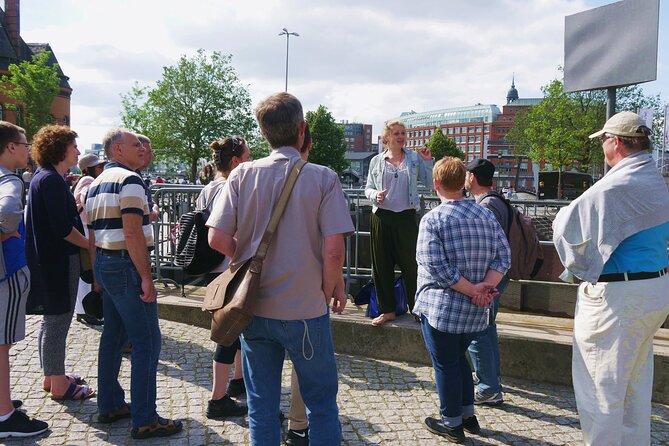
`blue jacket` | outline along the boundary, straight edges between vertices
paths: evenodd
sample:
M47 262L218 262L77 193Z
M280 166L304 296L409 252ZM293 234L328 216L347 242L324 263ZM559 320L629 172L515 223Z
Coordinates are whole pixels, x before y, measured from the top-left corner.
M405 154L409 176L409 204L417 210L420 210L420 198L417 190L417 186L419 181L425 186L429 188L432 186L432 173L426 166L424 161L415 150L401 149ZM372 201L373 213L378 209L376 199L378 192L383 189L382 182L384 167L384 160L387 150L373 157L371 161L365 189L365 194L368 199Z

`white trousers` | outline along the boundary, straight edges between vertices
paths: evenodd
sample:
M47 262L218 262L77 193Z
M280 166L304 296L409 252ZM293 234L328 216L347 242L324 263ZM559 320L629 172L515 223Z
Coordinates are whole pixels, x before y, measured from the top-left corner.
M82 302L84 297L92 290L92 285L85 282L80 278L78 284L78 289L76 301L75 306L75 314L85 314L85 310L84 310ZM88 239L88 229L86 225L84 225L84 236Z
M658 278L625 282L615 282L591 284L583 283L579 286L574 325L572 373L575 396L585 444L594 446L627 445L643 446L650 444L651 401L653 378L653 337L669 314L669 274Z

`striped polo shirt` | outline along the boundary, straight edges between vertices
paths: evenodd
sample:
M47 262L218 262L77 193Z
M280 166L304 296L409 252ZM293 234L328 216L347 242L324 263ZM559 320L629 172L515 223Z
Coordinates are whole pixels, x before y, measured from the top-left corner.
M144 180L135 172L119 163L109 163L101 175L97 177L91 185L86 200L86 210L88 214L88 227L94 231L97 247L112 250L128 249L123 235L122 214L127 213L135 213L143 216L142 225L147 246L153 246L153 231L149 219L149 210L145 190Z

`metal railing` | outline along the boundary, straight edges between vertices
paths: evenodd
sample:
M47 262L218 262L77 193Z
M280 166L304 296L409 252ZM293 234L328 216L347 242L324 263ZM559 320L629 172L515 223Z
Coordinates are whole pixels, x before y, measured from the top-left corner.
M195 202L203 187L199 185L180 185L162 184L151 187L155 201L160 208L158 219L153 223L155 246L151 258L156 277L155 281L167 285L180 286L188 278L181 267L175 265L175 250L179 227L179 219L185 213L195 209ZM347 294L353 283L371 279L370 236L369 225L372 203L366 198L362 189L343 189L355 230L351 236L346 238L346 255L344 269ZM546 240L541 242L542 245L552 245L552 233L551 222L561 207L567 205L569 201L549 200L536 201L532 200L512 200L512 204L525 214L533 218L538 231ZM423 211L418 217L439 205L440 201L435 195L422 195L421 199Z

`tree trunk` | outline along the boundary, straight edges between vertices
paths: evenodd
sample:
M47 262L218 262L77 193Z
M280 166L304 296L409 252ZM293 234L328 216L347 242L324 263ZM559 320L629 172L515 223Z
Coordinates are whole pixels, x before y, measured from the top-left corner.
M190 177L190 180L192 184L196 184L197 176L197 161L198 160L194 159L191 161Z

